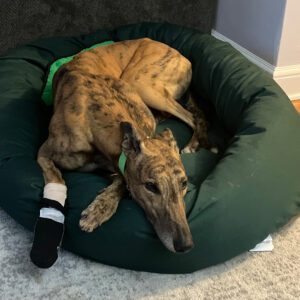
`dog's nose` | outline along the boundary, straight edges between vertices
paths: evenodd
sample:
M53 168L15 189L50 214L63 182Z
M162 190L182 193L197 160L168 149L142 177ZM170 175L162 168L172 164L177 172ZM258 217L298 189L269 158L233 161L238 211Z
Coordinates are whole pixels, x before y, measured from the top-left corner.
M175 240L174 243L174 247L175 251L181 253L185 253L191 250L194 246L194 244L192 240L184 241L182 241L178 240L180 241Z

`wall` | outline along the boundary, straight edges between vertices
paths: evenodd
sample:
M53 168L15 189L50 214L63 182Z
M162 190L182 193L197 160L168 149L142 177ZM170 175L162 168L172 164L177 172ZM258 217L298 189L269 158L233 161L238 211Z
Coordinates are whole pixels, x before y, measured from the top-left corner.
M219 38L229 42L252 61L270 73L291 99L300 99L300 19L299 15L300 11L300 0L219 0L217 6L216 17L212 34Z
M275 66L277 58L285 8L286 0L219 0L218 2L214 29L265 60Z
M281 67L284 66L300 64L300 4L300 0L287 0L287 4L286 6L281 39L277 61L277 66Z

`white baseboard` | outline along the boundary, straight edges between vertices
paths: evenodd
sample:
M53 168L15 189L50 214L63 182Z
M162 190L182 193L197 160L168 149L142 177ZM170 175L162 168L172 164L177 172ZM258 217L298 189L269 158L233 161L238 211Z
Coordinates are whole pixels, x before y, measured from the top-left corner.
M291 100L300 99L300 65L293 65L282 67L277 67L273 65L261 58L251 52L237 43L213 29L211 32L212 36L216 37L218 39L229 43L251 61L269 73L285 92Z

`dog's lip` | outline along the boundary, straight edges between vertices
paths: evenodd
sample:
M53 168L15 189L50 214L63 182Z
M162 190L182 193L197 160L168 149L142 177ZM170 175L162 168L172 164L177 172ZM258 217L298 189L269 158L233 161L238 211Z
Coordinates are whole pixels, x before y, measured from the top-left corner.
M167 249L173 253L177 253L174 247L173 242L171 248L170 246L166 244L162 241L162 242Z
M174 247L173 239L169 234L165 232L161 233L157 232L158 237L161 242L165 247L166 248L170 251L174 253L176 253L176 251Z

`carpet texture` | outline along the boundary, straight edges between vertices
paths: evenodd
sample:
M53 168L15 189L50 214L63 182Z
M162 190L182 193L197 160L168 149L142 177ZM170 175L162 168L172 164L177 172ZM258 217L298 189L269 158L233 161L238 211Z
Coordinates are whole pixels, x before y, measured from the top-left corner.
M170 299L181 300L200 299L210 300L265 299L296 300L300 299L300 218L294 220L286 226L278 233L273 235L275 249L270 253L246 253L220 265L186 275L162 275L124 270L96 263L79 257L65 251L61 252L57 262L50 270L41 270L32 265L29 259L29 253L32 241L33 235L10 218L7 214L0 210L0 299L10 300L27 299L78 299L82 300L91 299L121 299L165 300Z
M210 31L213 20L215 8L215 0L191 0L184 2L180 0L167 0L163 1L157 0L138 0L140 1L130 0L125 1L121 0L88 0L9 0L0 0L0 55L8 49L41 37L58 36L64 35L68 36L73 35L77 35L94 31L101 28L113 28L122 25L144 21L165 21L196 28L206 32Z

